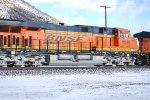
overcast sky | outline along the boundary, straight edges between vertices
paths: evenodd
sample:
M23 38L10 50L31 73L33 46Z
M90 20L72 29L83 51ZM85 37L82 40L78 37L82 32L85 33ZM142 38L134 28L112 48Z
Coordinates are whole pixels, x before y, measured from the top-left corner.
M150 0L24 0L26 1L33 5L37 8L46 13L64 22L69 25L83 25L100 26L104 26L104 18L105 20L104 13L104 8L100 8L100 5L107 5L112 7L108 9L108 27L118 27L130 29L132 34L142 31L150 31Z

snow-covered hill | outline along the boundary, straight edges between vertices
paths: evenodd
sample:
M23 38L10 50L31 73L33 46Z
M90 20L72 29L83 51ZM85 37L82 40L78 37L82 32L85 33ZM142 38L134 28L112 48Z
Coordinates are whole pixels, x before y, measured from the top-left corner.
M56 23L60 23L60 21L53 17L37 9L33 6L23 0L0 0L0 19L10 19L30 21L38 21L45 22Z

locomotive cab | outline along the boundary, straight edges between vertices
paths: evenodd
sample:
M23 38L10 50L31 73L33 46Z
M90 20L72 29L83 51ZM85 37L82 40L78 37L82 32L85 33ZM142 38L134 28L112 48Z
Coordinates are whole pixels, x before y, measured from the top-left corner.
M115 40L115 47L116 45L119 49L119 51L124 51L128 52L137 51L138 47L137 45L137 41L132 37L129 30L127 29L119 28L115 28L114 30L115 38L114 36Z

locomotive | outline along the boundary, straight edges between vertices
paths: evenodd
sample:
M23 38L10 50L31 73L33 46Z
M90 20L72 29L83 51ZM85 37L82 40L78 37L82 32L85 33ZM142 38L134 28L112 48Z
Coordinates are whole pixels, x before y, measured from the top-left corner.
M7 20L1 19L0 22L0 44L1 54L2 56L0 58L6 58L2 55L7 51L14 52L10 55L14 55L14 59L11 61L7 61L3 59L0 60L1 61L0 66L17 66L18 59L17 53L22 59L22 63L18 66L31 66L35 65L40 66L44 64L51 65L61 65L65 64L72 65L88 64L99 65L134 65L135 61L135 57L131 55L138 52L138 44L136 40L131 35L129 30L128 29L120 28L109 28L93 26L82 25L78 25L68 26L61 23L58 25L51 23L45 23L32 21L12 20ZM34 57L40 59L36 61L41 63L34 63L36 62L31 60L31 58L24 58L25 59L27 60L23 61L23 58L22 54L27 55L34 55Z
M136 60L136 64L139 65L143 65L141 66L146 65L150 66L150 32L144 31L141 32L134 35L134 37L136 37L138 39L139 43L139 48L138 53L139 53L136 58L138 58Z

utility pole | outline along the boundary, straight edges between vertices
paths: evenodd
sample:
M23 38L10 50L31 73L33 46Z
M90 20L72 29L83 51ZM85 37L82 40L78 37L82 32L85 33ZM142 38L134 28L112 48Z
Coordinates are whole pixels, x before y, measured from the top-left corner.
M103 5L99 6L105 8L105 27L104 34L107 33L107 8L112 8L109 6ZM104 42L103 44L104 40L104 36L103 34L102 41L102 52L104 48Z
M109 6L104 5L99 7L104 7L105 9L105 26L107 32L107 8L112 8Z

